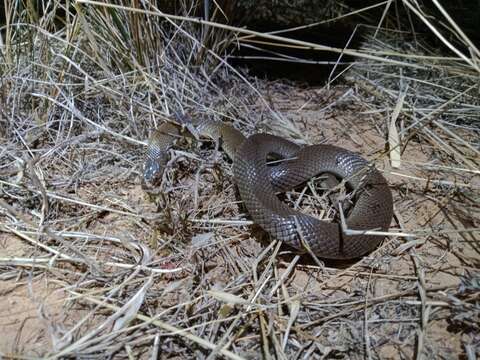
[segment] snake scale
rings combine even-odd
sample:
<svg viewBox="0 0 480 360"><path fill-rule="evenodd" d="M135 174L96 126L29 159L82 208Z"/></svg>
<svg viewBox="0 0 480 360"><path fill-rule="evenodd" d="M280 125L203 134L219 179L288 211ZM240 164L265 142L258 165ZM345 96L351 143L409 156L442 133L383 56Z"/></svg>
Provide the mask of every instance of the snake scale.
<svg viewBox="0 0 480 360"><path fill-rule="evenodd" d="M375 249L382 240L381 236L361 234L357 235L345 235L339 223L323 221L294 210L278 199L276 193L290 190L321 173L329 173L339 178L345 179L348 186L353 189L355 196L355 203L346 220L348 229L359 230L388 230L393 214L393 205L392 194L384 177L364 159L351 151L331 145L314 145L302 147L285 139L267 134L255 134L247 138L241 132L226 124L206 119L190 119L190 125L200 134L221 142L223 149L233 161L233 174L241 197L253 221L260 226L273 238L280 240L303 253L307 246L316 256L327 259L350 259L359 257ZM181 133L181 127L170 123L165 123L151 133L149 140L146 158L144 165L143 182L154 186L161 178L168 159L168 151ZM271 155L287 159L274 166L269 166L266 159Z"/></svg>

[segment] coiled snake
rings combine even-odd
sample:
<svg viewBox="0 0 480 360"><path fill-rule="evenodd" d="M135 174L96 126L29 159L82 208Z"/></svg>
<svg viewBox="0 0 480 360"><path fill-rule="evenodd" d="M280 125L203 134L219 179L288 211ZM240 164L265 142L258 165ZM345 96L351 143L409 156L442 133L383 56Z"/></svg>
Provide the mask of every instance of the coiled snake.
<svg viewBox="0 0 480 360"><path fill-rule="evenodd" d="M301 147L280 137L266 134L255 134L247 138L236 129L228 125L210 120L191 120L191 124L199 134L208 136L217 141L221 141L223 149L233 161L233 173L241 197L252 219L274 238L280 240L302 252L308 247L319 257L331 259L349 259L361 256L375 249L382 240L381 236L361 234L357 235L344 235L340 224L324 221L294 210L278 199L275 193L287 191L301 184L320 173L329 173L346 180L347 185L353 189L355 196L355 204L346 220L347 228L355 230L376 230L387 231L393 215L393 202L391 192L384 177L364 159L358 155L345 149L330 145L316 145ZM149 139L146 159L144 165L143 180L149 184L156 184L161 177L168 159L168 151L175 139L181 135L180 126L165 123L152 133ZM287 160L275 166L267 166L267 158L270 154Z"/></svg>

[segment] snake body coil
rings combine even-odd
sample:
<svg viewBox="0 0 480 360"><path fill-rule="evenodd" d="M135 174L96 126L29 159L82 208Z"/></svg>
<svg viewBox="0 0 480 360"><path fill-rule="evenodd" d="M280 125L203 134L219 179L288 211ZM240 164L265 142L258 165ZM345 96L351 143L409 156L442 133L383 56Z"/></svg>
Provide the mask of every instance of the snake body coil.
<svg viewBox="0 0 480 360"><path fill-rule="evenodd" d="M279 200L274 193L291 189L321 173L329 173L345 180L355 193L355 204L346 222L348 228L354 230L388 230L393 214L393 202L391 193L384 177L357 154L341 148L329 145L316 145L301 147L287 140L269 134L256 134L246 138L237 130L228 125L207 120L198 120L193 124L199 133L222 141L222 146L233 161L234 176L242 199L252 219L273 237L303 252L306 246L319 257L333 259L349 259L361 256L377 247L383 238L372 235L344 235L339 224L323 221L294 210ZM168 150L180 133L178 127L166 123L153 132L149 140L147 155L144 167L144 179L147 183L155 184L161 176L166 163ZM276 166L267 166L267 157L273 154L289 160L285 161Z"/></svg>

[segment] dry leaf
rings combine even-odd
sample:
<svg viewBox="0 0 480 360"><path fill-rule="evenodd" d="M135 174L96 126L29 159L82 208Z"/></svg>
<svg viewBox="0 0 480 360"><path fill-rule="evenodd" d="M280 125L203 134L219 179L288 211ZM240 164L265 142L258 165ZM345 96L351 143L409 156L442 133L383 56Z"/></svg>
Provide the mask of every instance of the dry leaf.
<svg viewBox="0 0 480 360"><path fill-rule="evenodd" d="M396 126L396 121L398 117L403 106L404 100L407 92L405 91L401 93L391 118L389 129L388 136L390 155L390 159L392 168L400 168L401 166L400 141L398 132Z"/></svg>

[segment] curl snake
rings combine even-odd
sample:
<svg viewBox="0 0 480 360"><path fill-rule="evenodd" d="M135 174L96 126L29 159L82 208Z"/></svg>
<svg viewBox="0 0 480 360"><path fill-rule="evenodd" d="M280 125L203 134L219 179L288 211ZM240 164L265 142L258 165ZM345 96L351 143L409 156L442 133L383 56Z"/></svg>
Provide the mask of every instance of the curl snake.
<svg viewBox="0 0 480 360"><path fill-rule="evenodd" d="M346 220L347 229L360 230L388 230L393 214L393 201L391 192L384 177L362 157L351 151L332 145L312 145L302 147L288 140L270 134L254 134L247 138L232 126L204 118L196 120L192 118L188 123L200 134L221 142L222 148L233 161L233 175L241 197L249 214L255 223L259 225L273 238L280 240L301 252L308 248L318 257L329 259L350 259L359 257L375 249L382 240L382 236L367 234L345 235L339 223L324 221L292 209L277 197L275 193L288 191L321 173L328 173L345 180L347 185L354 191L355 203ZM151 186L157 184L162 177L168 158L168 152L182 132L180 126L165 122L150 134L143 173L143 181ZM267 158L272 155L287 159L275 166L268 166Z"/></svg>

